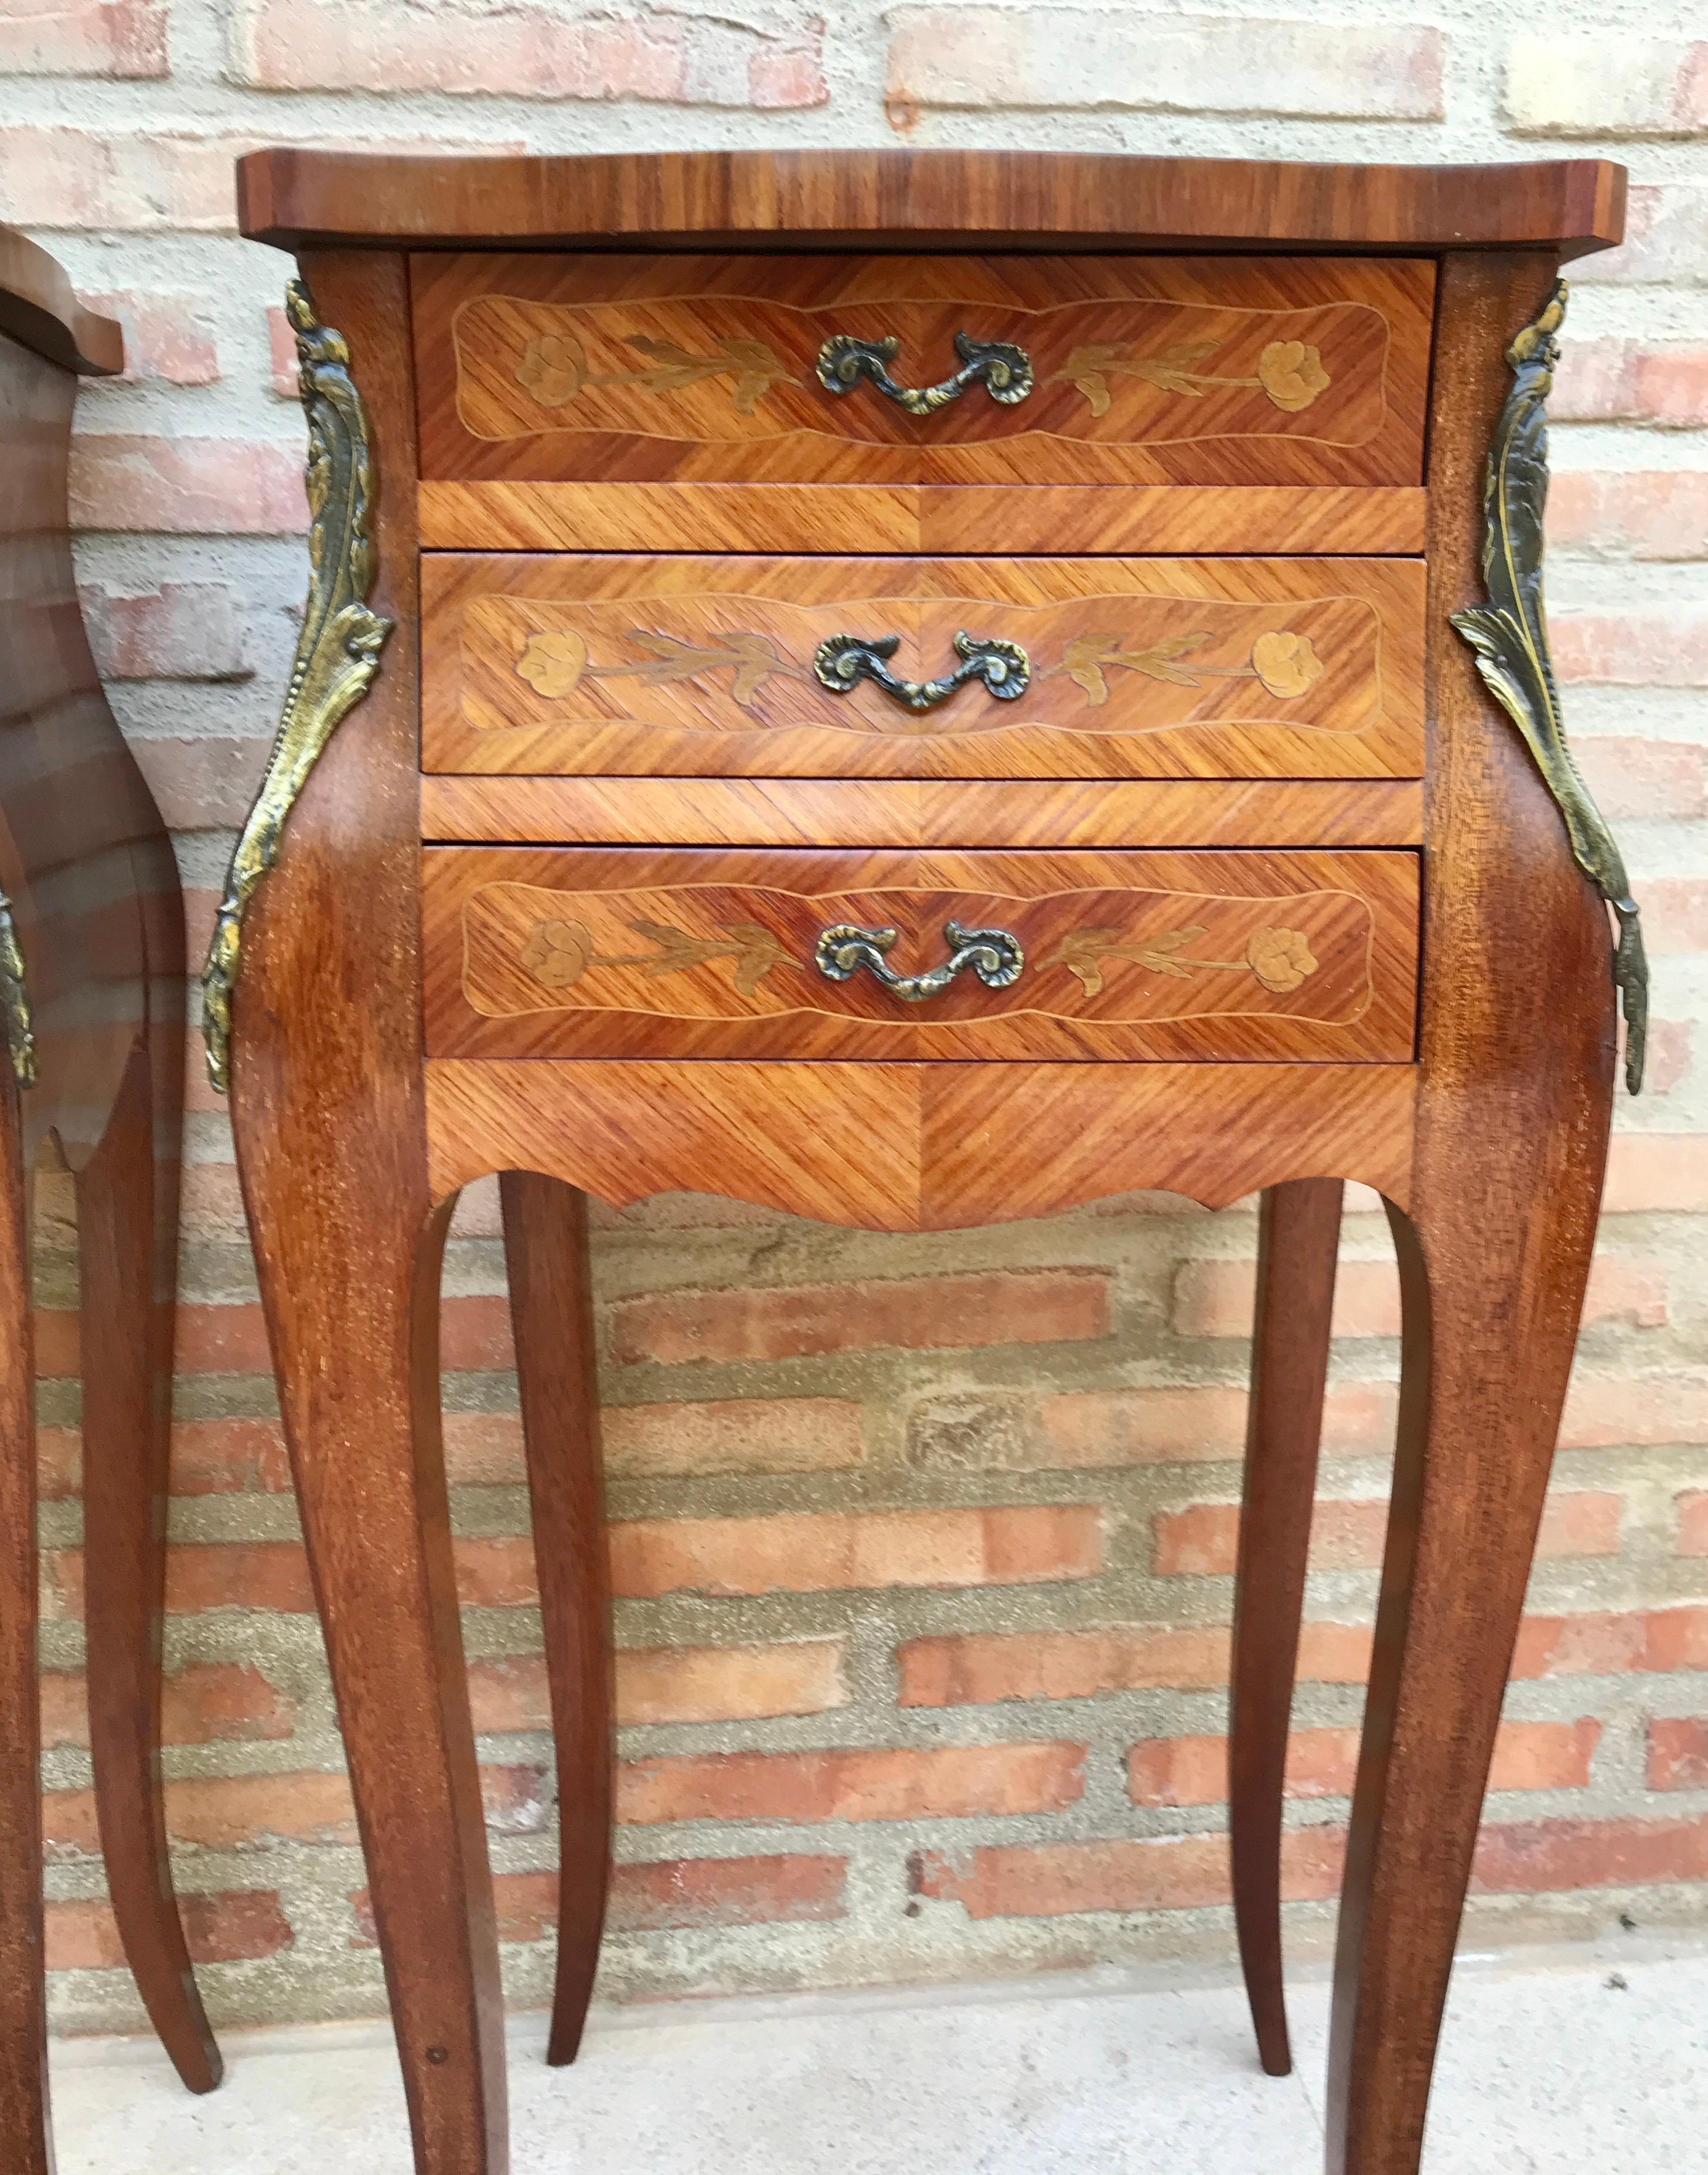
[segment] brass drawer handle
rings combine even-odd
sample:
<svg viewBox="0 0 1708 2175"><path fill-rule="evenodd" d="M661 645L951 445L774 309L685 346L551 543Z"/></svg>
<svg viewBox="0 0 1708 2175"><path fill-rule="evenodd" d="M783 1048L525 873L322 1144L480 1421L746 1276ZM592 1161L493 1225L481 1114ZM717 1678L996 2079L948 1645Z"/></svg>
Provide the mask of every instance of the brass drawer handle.
<svg viewBox="0 0 1708 2175"><path fill-rule="evenodd" d="M1022 646L1002 639L975 637L962 629L953 636L953 647L962 661L952 674L922 683L902 680L889 670L886 662L897 650L900 637L865 637L848 634L834 635L819 645L814 658L815 672L821 683L832 692L847 695L864 679L870 679L886 694L913 712L933 709L968 682L978 679L997 700L1011 701L1024 694L1030 682L1030 662Z"/></svg>
<svg viewBox="0 0 1708 2175"><path fill-rule="evenodd" d="M851 393L863 378L870 379L885 396L912 416L926 417L954 401L972 385L983 384L991 398L1001 404L1014 404L1028 398L1034 382L1032 361L1023 348L1007 343L979 343L957 330L952 340L962 366L942 382L924 388L908 388L892 377L887 366L899 350L900 340L894 335L872 341L838 334L826 340L817 357L816 372L820 383L834 395Z"/></svg>
<svg viewBox="0 0 1708 2175"><path fill-rule="evenodd" d="M1018 979L1024 965L1024 952L1017 937L1002 929L968 930L952 919L945 926L945 939L952 954L947 961L917 976L899 976L890 968L886 956L898 939L896 928L863 929L851 925L833 925L821 932L815 947L815 961L821 974L832 981L847 982L861 967L868 968L885 988L908 1002L919 1002L941 994L963 969L969 968L987 988L1003 990Z"/></svg>

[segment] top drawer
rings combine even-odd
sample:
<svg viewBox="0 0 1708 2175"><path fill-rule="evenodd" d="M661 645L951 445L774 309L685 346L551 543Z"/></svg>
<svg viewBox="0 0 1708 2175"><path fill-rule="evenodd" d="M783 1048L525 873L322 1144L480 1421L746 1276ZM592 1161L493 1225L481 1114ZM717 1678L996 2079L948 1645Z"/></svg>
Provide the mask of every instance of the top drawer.
<svg viewBox="0 0 1708 2175"><path fill-rule="evenodd" d="M1088 258L556 256L419 255L411 263L425 480L1406 485L1420 482L1434 268L1418 260Z"/></svg>

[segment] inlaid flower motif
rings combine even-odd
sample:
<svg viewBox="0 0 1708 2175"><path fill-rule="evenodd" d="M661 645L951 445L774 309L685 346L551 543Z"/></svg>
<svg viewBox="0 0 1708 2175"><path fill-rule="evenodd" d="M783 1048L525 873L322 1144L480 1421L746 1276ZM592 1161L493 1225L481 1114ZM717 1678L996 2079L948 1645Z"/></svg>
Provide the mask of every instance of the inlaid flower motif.
<svg viewBox="0 0 1708 2175"><path fill-rule="evenodd" d="M1294 698L1306 692L1322 675L1325 667L1308 636L1288 630L1266 632L1254 641L1250 658L1251 667L1269 693L1281 699Z"/></svg>
<svg viewBox="0 0 1708 2175"><path fill-rule="evenodd" d="M1272 342L1262 350L1258 364L1258 381L1274 404L1286 411L1295 412L1307 408L1331 382L1316 346L1295 340Z"/></svg>
<svg viewBox="0 0 1708 2175"><path fill-rule="evenodd" d="M520 956L520 963L543 985L555 989L570 986L578 980L594 960L595 949L592 935L585 925L570 920L550 919L536 923Z"/></svg>
<svg viewBox="0 0 1708 2175"><path fill-rule="evenodd" d="M517 674L530 683L543 697L556 698L571 694L579 683L588 665L588 652L586 642L578 632L567 629L531 634L515 668Z"/></svg>
<svg viewBox="0 0 1708 2175"><path fill-rule="evenodd" d="M1279 994L1296 989L1317 969L1318 963L1310 951L1306 936L1296 930L1265 927L1255 931L1247 943L1246 957L1254 974L1265 988Z"/></svg>
<svg viewBox="0 0 1708 2175"><path fill-rule="evenodd" d="M540 405L548 408L561 407L575 398L587 381L586 354L578 342L565 336L548 334L529 342L514 372L518 382L529 390Z"/></svg>

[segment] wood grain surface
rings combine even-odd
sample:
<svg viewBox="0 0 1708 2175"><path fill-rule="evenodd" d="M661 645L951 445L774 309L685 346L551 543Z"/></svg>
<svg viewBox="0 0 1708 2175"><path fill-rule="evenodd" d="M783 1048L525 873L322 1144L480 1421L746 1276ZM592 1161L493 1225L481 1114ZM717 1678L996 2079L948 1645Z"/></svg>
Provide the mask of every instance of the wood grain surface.
<svg viewBox="0 0 1708 2175"><path fill-rule="evenodd" d="M1266 1190L1260 1209L1255 1310L1236 1573L1228 1727L1230 1853L1236 1933L1261 2060L1266 2075L1286 2075L1293 2069L1284 1994L1282 1909L1282 1853L1288 1753L1327 1374L1343 1190L1335 1178L1292 1181Z"/></svg>
<svg viewBox="0 0 1708 2175"><path fill-rule="evenodd" d="M1409 486L1207 485L1185 492L1172 485L628 483L480 480L425 482L419 488L420 540L426 549L501 551L794 552L980 553L996 539L1009 553L1055 553L1063 548L1111 553L1419 554L1424 538L1424 492Z"/></svg>
<svg viewBox="0 0 1708 2175"><path fill-rule="evenodd" d="M442 245L794 249L814 247L1034 250L1103 247L1143 251L1166 245L1359 252L1536 247L1565 259L1618 241L1624 230L1625 170L1595 159L1469 165L1364 165L993 149L707 150L546 156L440 155L273 147L238 160L239 220L243 234L290 249L307 244Z"/></svg>
<svg viewBox="0 0 1708 2175"><path fill-rule="evenodd" d="M1594 1238L1610 1122L1615 1039L1608 914L1571 860L1559 811L1510 723L1489 697L1447 615L1481 599L1482 489L1487 445L1512 381L1503 352L1548 296L1552 268L1517 258L1448 259L1431 442L1430 676L1434 692L1420 1096L1410 1214L1390 1213L1401 1266L1404 1345L1393 1497L1337 1934L1327 2111L1329 2175L1417 2175L1431 2074L1489 1767L1564 1398Z"/></svg>
<svg viewBox="0 0 1708 2175"><path fill-rule="evenodd" d="M195 1984L172 1888L160 1791L160 1677L184 1041L183 921L176 863L154 802L103 695L79 607L68 529L67 463L79 359L63 343L113 338L100 367L117 366L117 328L79 315L62 273L32 246L9 236L0 259L52 324L0 316L0 430L8 480L0 522L0 878L15 922L30 1009L35 1078L20 1107L7 1099L19 1136L0 1157L5 1218L27 1222L29 1174L48 1142L78 1189L90 1748L98 1822L114 1918L144 2004L184 2084L204 2092L219 2082L220 2062ZM34 1851L38 1809L31 1801L24 1831L8 1831L19 1809L9 1797L0 1807L0 1878L32 1950L12 1954L6 1967L41 1972L39 1913L10 1877L14 1852ZM38 1739L26 1714L6 1707L0 1760L35 1798ZM42 2145L8 2086L0 2085L0 2164L34 2166ZM8 1282L0 1331L18 1368L30 1367L30 1297ZM21 2048L0 2047L0 2066L17 2075L40 2061L39 2032ZM0 2035L21 2026L41 1990L19 1984ZM28 1429L3 1455L33 1457ZM35 1528L26 1516L21 1532L33 1563Z"/></svg>
<svg viewBox="0 0 1708 2175"><path fill-rule="evenodd" d="M1152 847L1394 847L1421 843L1423 795L1420 782L968 781L823 780L424 776L420 782L422 837L435 843L1043 848Z"/></svg>
<svg viewBox="0 0 1708 2175"><path fill-rule="evenodd" d="M1404 559L811 559L427 555L423 561L423 767L431 771L857 777L1416 777L1423 771L1423 562ZM930 710L914 712L867 680L844 694L822 686L813 670L818 645L838 635L899 638L890 670L912 681L954 672L960 631L1022 648L1031 678L1018 698L1000 701L974 681Z"/></svg>
<svg viewBox="0 0 1708 2175"><path fill-rule="evenodd" d="M441 1196L496 1169L547 1172L620 1207L667 1189L708 1191L827 1222L891 1232L957 1228L1047 1215L1135 1188L1167 1190L1215 1207L1284 1180L1340 1173L1407 1200L1417 1073L1402 1066L1174 1066L827 1064L436 1060L426 1067L431 1172Z"/></svg>
<svg viewBox="0 0 1708 2175"><path fill-rule="evenodd" d="M437 1287L447 1212L431 1212L422 1100L415 645L394 634L371 692L344 719L292 811L279 860L258 890L247 922L234 1020L231 1115L285 1427L345 1749L420 2175L504 2175L508 2158L502 1990L479 1775L461 1641L440 1429ZM416 610L410 359L403 263L333 252L302 266L319 317L346 338L377 450L375 610L411 626Z"/></svg>
<svg viewBox="0 0 1708 2175"><path fill-rule="evenodd" d="M502 256L487 252L412 258L423 475L431 479L1093 484L1417 485L1434 274L1426 260L680 256ZM912 416L868 382L838 395L819 382L814 365L828 339L899 339L892 375L919 388L953 375L956 337L1022 346L1035 375L1026 398L1004 404L978 385L928 416Z"/></svg>
<svg viewBox="0 0 1708 2175"><path fill-rule="evenodd" d="M1418 861L1409 854L964 854L433 848L425 854L423 901L427 1048L431 1055L910 1058L1408 1060L1413 1050ZM818 933L833 925L895 930L892 971L916 975L948 957L951 919L969 930L1000 928L1019 940L1027 963L1011 987L990 989L970 970L924 1003L902 1001L864 968L844 983L827 979L812 963Z"/></svg>
<svg viewBox="0 0 1708 2175"><path fill-rule="evenodd" d="M13 228L0 228L0 331L62 369L79 375L111 376L123 371L125 360L122 328L115 320L89 311L79 301L62 266L43 248Z"/></svg>

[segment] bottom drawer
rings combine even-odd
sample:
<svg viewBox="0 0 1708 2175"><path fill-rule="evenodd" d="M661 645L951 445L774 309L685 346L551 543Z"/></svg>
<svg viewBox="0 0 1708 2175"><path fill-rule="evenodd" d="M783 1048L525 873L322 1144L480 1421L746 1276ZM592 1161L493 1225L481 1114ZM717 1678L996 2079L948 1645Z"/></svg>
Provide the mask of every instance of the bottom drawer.
<svg viewBox="0 0 1708 2175"><path fill-rule="evenodd" d="M1408 1061L1414 1048L1419 858L1411 852L933 852L449 847L424 852L426 1044L430 1056Z"/></svg>

